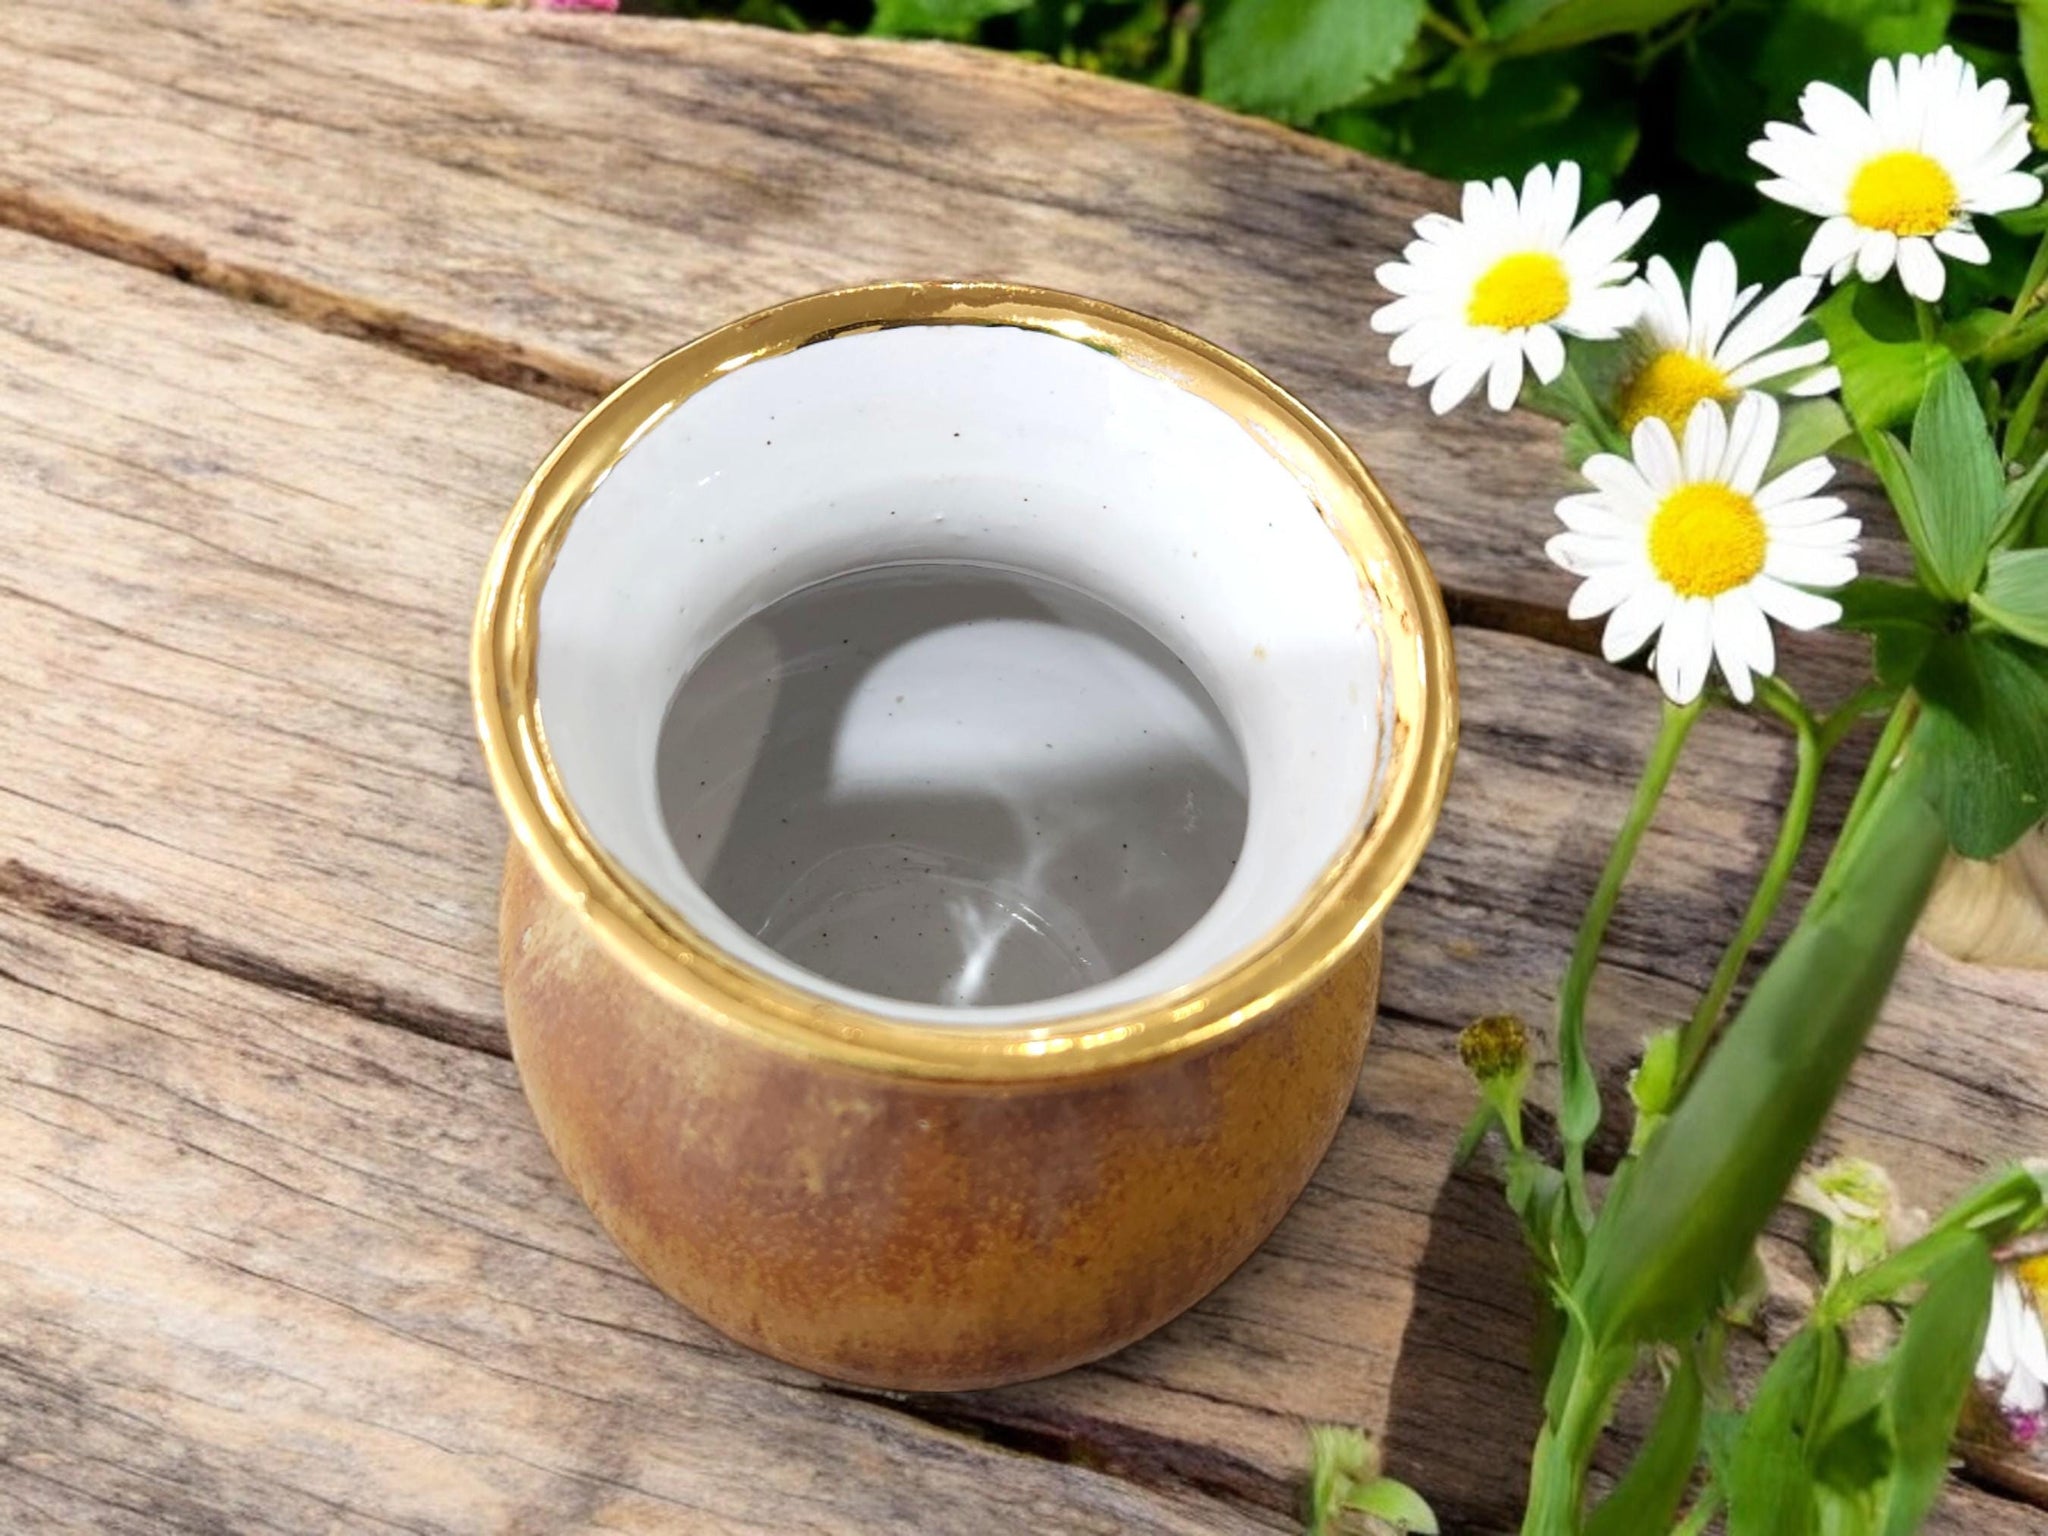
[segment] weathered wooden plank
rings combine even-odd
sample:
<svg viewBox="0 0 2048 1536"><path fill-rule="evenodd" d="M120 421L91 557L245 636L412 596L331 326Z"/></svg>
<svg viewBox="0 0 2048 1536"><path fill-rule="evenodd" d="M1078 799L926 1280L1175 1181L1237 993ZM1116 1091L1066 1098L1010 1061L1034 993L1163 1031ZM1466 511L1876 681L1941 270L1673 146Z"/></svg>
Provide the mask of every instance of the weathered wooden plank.
<svg viewBox="0 0 2048 1536"><path fill-rule="evenodd" d="M634 1274L563 1186L525 1114L509 1062L415 1037L90 933L8 912L0 915L0 1210L0 1485L26 1514L14 1531L72 1523L97 1530L452 1530L983 1531L993 1528L1186 1533L1286 1528L1282 1517L1006 1451L757 1363L693 1327Z"/></svg>
<svg viewBox="0 0 2048 1536"><path fill-rule="evenodd" d="M0 843L14 860L0 886L13 905L463 1043L499 1046L490 953L498 826L469 747L461 670L463 615L491 525L566 412L74 252L12 235L0 239L0 450L20 469L12 522L21 551L0 614ZM1091 1371L934 1410L1160 1478L1220 1489L1265 1510L1283 1508L1301 1454L1300 1417L1340 1418L1384 1428L1398 1462L1469 1526L1508 1518L1520 1448L1534 1428L1526 1329L1515 1242L1490 1191L1444 1172L1464 1100L1446 1027L1503 1004L1544 1015L1579 907L1653 721L1649 683L1526 640L1465 633L1466 754L1439 844L1390 924L1389 1007L1351 1122L1298 1212L1229 1287L1158 1337ZM1894 1165L1917 1200L1941 1199L1991 1156L2044 1141L2039 983L1918 957L1839 1134ZM1742 866L1763 845L1779 746L1756 726L1723 718L1702 729L1700 755L1651 842L1598 995L1608 1043L1673 1014L1710 962L1709 933L1732 924ZM666 1337L723 1347L672 1309Z"/></svg>
<svg viewBox="0 0 2048 1536"><path fill-rule="evenodd" d="M1545 423L1473 408L1438 420L1399 381L1365 319L1383 298L1371 270L1404 242L1414 214L1449 197L1440 184L1312 139L1175 96L982 52L705 25L520 16L384 0L268 0L264 3L16 0L0 18L0 132L12 147L0 174L0 218L183 273L327 325L369 334L562 398L581 398L692 334L776 299L851 282L907 276L1007 277L1089 292L1185 324L1266 368L1330 419L1362 453L1418 527L1443 580L1477 611L1557 631L1568 579L1534 558L1564 479Z"/></svg>
<svg viewBox="0 0 2048 1536"><path fill-rule="evenodd" d="M0 246L0 436L24 486L7 623L21 641L0 657L0 675L21 702L0 724L11 760L0 828L29 863L337 987L360 985L489 1039L496 1003L490 938L497 830L469 740L462 669L465 610L495 521L567 412L259 316L154 278L14 236ZM1436 850L1390 929L1389 1006L1444 1024L1501 1006L1544 1018L1569 936L1561 924L1589 885L1654 723L1644 680L1528 642L1468 630L1460 639L1467 723L1459 781ZM1671 1017L1713 962L1713 937L1732 928L1784 774L1783 745L1766 729L1728 717L1709 723L1615 928L1614 978L1601 1003L1615 1020ZM2003 1009L2039 1009L2042 985L2016 972L1949 965L1929 956L1907 972L1904 1057L1924 1067L1926 1121L1889 1107L1876 1123L1924 1137L1945 1178L2048 1111L2032 1055L2039 1032L2013 1046ZM1963 1114L1986 1140L1958 1149L1944 1126ZM260 925L247 921L250 882L264 887Z"/></svg>

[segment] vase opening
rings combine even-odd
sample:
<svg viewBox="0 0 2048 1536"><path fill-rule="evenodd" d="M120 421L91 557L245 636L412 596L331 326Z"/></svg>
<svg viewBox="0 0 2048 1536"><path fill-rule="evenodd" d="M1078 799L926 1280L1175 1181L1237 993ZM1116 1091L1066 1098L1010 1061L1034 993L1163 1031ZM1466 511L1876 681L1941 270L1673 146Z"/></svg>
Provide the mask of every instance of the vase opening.
<svg viewBox="0 0 2048 1536"><path fill-rule="evenodd" d="M1035 1023L1185 991L1286 925L1376 813L1395 751L1380 608L1354 557L1299 479L1259 436L1217 403L1097 346L1020 325L914 324L843 334L732 369L646 424L575 513L540 592L536 707L558 782L591 837L707 944L800 992L934 1026Z"/></svg>

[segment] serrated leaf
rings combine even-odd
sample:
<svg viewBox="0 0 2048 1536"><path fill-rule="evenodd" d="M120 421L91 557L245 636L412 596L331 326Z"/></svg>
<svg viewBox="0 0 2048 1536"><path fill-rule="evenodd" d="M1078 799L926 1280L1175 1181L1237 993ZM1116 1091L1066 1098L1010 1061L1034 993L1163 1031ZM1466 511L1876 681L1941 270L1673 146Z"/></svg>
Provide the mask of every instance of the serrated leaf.
<svg viewBox="0 0 2048 1536"><path fill-rule="evenodd" d="M1793 1336L1762 1379L1737 1437L1723 1479L1729 1503L1727 1536L1812 1536L1817 1516L1811 1475L1806 1462L1806 1439L1814 1412L1815 1391L1828 1347L1840 1352L1839 1338L1811 1327Z"/></svg>
<svg viewBox="0 0 2048 1536"><path fill-rule="evenodd" d="M1959 361L1949 357L1935 370L1914 417L1911 459L1921 481L1920 531L1912 536L1937 591L1961 600L1976 588L1999 520L2005 485L1997 450L1972 386Z"/></svg>
<svg viewBox="0 0 2048 1536"><path fill-rule="evenodd" d="M1351 0L1228 0L1204 19L1202 30L1202 95L1221 104L1303 123L1355 100L1396 72L1416 37L1425 7L1424 0L1377 0L1366 6Z"/></svg>
<svg viewBox="0 0 2048 1536"><path fill-rule="evenodd" d="M1704 8L1709 0L1507 0L1491 21L1492 35L1512 52L1523 53L1568 48L1609 35L1647 32L1691 11Z"/></svg>
<svg viewBox="0 0 2048 1536"><path fill-rule="evenodd" d="M1437 1536L1439 1526L1435 1515L1421 1495L1407 1485L1394 1479L1383 1477L1374 1482L1354 1490L1348 1499L1348 1507L1378 1519L1398 1532L1413 1533L1417 1536Z"/></svg>
<svg viewBox="0 0 2048 1536"><path fill-rule="evenodd" d="M1448 179L1459 180L1505 175L1517 181L1533 165L1571 159L1585 171L1585 204L1591 206L1628 162L1640 138L1635 103L1613 90L1598 61L1575 53L1503 61L1490 72L1482 91L1468 78L1455 79L1420 96L1389 115L1399 128L1397 159ZM1573 351L1581 366L1588 343L1574 342Z"/></svg>
<svg viewBox="0 0 2048 1536"><path fill-rule="evenodd" d="M1940 1492L1946 1474L1948 1450L1982 1344L1990 1312L1994 1266L1987 1246L1979 1240L1961 1249L1929 1277L1928 1288L1909 1314L1893 1359L1890 1407L1897 1459L1884 1528L1885 1536L1912 1536Z"/></svg>
<svg viewBox="0 0 2048 1536"><path fill-rule="evenodd" d="M1699 1457L1704 1395L1697 1364L1688 1354L1671 1379L1650 1434L1616 1487L1595 1509L1584 1528L1585 1536L1632 1536L1669 1529Z"/></svg>
<svg viewBox="0 0 2048 1536"><path fill-rule="evenodd" d="M1931 767L1930 791L1956 851L1969 859L1994 859L2048 813L2048 653L1996 634L1968 633L1940 637L1919 667L1916 685L1926 705L1925 734Z"/></svg>
<svg viewBox="0 0 2048 1536"><path fill-rule="evenodd" d="M2038 646L2048 647L2048 549L1999 550L1990 557L1984 584L1972 600L1972 607L2007 633Z"/></svg>
<svg viewBox="0 0 2048 1536"><path fill-rule="evenodd" d="M870 31L880 35L933 37L963 40L972 39L981 23L994 17L1021 11L1029 7L1031 0L877 0Z"/></svg>
<svg viewBox="0 0 2048 1536"><path fill-rule="evenodd" d="M1953 0L1782 0L1779 22L1771 43L1791 61L1803 55L1811 75L1813 58L1841 59L1860 73L1874 57L1932 50L1942 42L1953 10Z"/></svg>

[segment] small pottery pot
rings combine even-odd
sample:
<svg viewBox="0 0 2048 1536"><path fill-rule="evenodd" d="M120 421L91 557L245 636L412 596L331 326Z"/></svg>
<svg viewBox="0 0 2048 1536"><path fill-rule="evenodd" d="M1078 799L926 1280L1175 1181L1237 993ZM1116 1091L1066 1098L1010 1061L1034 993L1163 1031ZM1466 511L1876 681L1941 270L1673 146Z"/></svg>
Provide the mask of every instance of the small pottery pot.
<svg viewBox="0 0 2048 1536"><path fill-rule="evenodd" d="M1173 327L1094 301L1011 285L911 283L824 293L744 319L663 357L587 414L540 468L513 512L486 574L473 642L474 697L489 771L512 828L500 925L511 1044L540 1125L569 1178L616 1241L666 1291L731 1338L831 1377L890 1388L970 1388L1046 1374L1117 1350L1197 1301L1249 1255L1301 1191L1349 1105L1376 1004L1380 917L1421 854L1445 792L1456 728L1449 632L1439 594L1412 539L1354 455L1317 418L1250 367ZM847 573L901 570L924 586L839 589ZM711 674L732 685L697 716L684 703Z"/></svg>

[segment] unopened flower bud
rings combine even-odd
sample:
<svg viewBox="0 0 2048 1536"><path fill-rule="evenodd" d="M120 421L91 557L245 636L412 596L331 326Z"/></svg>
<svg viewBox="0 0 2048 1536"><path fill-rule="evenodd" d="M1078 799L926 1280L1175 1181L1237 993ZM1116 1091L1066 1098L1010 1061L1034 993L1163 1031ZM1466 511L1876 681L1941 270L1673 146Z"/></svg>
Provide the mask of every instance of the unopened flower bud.
<svg viewBox="0 0 2048 1536"><path fill-rule="evenodd" d="M1516 1074L1528 1064L1528 1039L1526 1027L1519 1018L1509 1013L1480 1017L1462 1030L1458 1038L1459 1055L1464 1065L1481 1083Z"/></svg>

